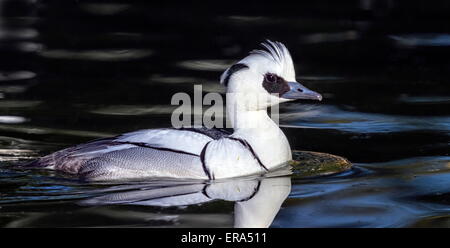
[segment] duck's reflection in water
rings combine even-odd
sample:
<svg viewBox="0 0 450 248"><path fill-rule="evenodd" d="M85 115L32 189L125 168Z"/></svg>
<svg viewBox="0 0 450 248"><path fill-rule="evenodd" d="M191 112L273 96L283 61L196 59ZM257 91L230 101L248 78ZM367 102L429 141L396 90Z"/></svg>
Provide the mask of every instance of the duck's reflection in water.
<svg viewBox="0 0 450 248"><path fill-rule="evenodd" d="M104 194L80 201L79 204L84 205L112 205L116 204L127 205L135 205L165 207L186 206L205 203L216 200L234 201L234 227L240 228L261 227L269 227L277 214L282 204L289 194L291 190L290 168L284 168L275 172L269 173L263 176L229 179L220 181L183 183L170 181L164 186L152 184L123 185L110 187L113 192L108 192Z"/></svg>

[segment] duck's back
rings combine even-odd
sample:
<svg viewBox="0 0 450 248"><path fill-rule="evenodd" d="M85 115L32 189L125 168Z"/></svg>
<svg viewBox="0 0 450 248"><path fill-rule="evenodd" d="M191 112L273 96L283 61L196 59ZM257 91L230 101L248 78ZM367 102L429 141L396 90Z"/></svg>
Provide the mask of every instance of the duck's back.
<svg viewBox="0 0 450 248"><path fill-rule="evenodd" d="M209 176L202 160L202 153L208 142L226 137L231 134L224 130L200 128L186 128L182 129L158 129L142 130L124 134L114 137L97 140L58 151L34 161L26 166L37 167L42 167L79 175L82 179L93 180L107 180L146 177L167 177L207 179Z"/></svg>

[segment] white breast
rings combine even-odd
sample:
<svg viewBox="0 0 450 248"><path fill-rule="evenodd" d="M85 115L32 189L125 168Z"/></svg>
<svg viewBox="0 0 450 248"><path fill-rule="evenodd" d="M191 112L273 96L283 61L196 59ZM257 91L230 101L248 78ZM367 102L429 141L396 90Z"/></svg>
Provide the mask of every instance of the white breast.
<svg viewBox="0 0 450 248"><path fill-rule="evenodd" d="M209 172L211 179L227 178L266 172L265 169L259 163L257 157L244 145L241 142L227 138L222 138L222 139L211 141L207 146L204 155L203 163Z"/></svg>
<svg viewBox="0 0 450 248"><path fill-rule="evenodd" d="M246 130L246 132L237 132L232 135L232 137L244 139L250 144L254 151L258 156L260 160L269 170L278 166L292 159L291 149L288 141L285 135L280 129L276 129L269 131L253 129L254 130Z"/></svg>

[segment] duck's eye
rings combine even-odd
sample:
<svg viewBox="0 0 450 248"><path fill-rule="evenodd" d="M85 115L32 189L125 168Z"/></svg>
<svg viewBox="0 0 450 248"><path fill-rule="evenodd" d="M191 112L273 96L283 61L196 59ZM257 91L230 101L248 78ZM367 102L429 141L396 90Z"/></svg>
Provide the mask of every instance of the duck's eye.
<svg viewBox="0 0 450 248"><path fill-rule="evenodd" d="M277 81L277 76L275 74L269 73L265 75L265 77L266 81L272 83L276 83Z"/></svg>

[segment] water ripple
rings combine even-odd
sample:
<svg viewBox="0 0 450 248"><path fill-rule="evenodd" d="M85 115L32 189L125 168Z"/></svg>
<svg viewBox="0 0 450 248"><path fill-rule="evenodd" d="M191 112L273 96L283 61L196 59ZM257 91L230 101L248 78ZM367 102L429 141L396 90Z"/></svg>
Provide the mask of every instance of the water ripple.
<svg viewBox="0 0 450 248"><path fill-rule="evenodd" d="M280 123L283 123L282 127L302 127L334 129L351 132L364 133L381 133L396 132L416 130L429 130L450 132L450 116L408 116L392 115L347 111L331 105L303 105L300 107L296 106L285 108L290 111L280 114Z"/></svg>
<svg viewBox="0 0 450 248"><path fill-rule="evenodd" d="M88 50L78 50L80 51L70 50L56 49L54 50L46 49L38 53L43 57L55 59L65 59L84 60L107 61L125 61L144 58L150 56L154 53L152 50L146 49L124 49L116 50L118 49Z"/></svg>

